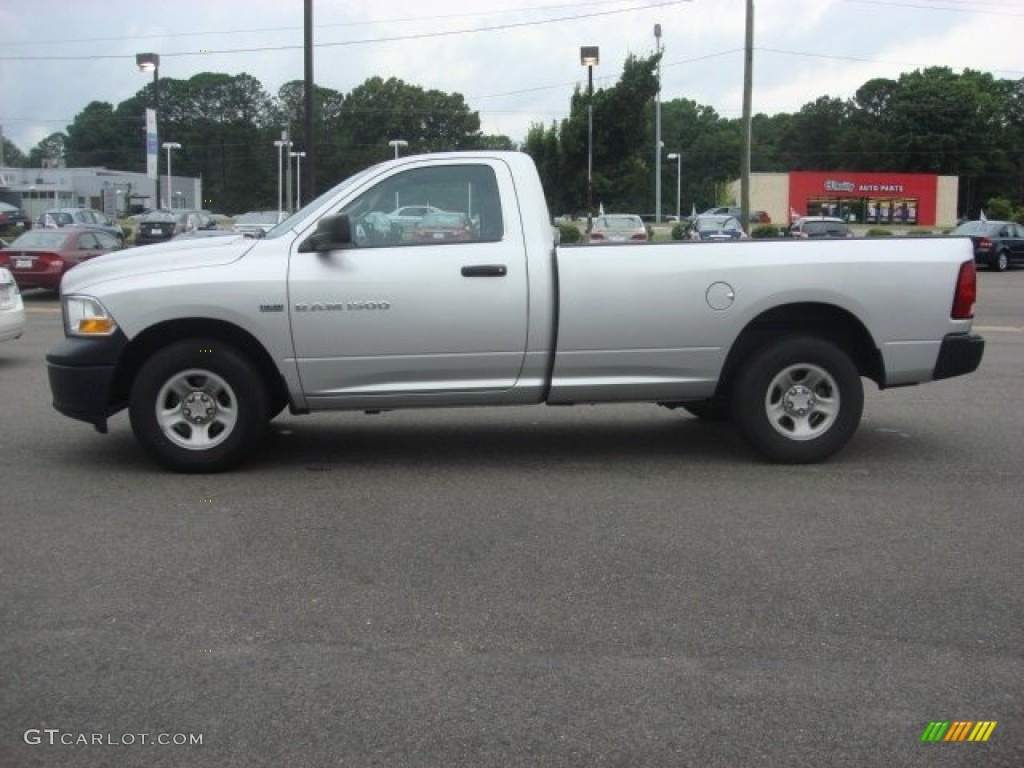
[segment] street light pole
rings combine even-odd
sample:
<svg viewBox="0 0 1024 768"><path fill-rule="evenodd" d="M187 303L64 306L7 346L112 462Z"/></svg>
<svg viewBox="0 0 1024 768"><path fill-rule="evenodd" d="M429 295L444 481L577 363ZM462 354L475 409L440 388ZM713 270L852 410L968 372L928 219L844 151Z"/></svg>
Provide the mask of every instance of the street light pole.
<svg viewBox="0 0 1024 768"><path fill-rule="evenodd" d="M581 65L586 66L588 71L588 156L587 179L587 232L591 232L593 215L593 181L592 177L593 161L593 67L599 63L599 46L581 46L580 51L580 57Z"/></svg>
<svg viewBox="0 0 1024 768"><path fill-rule="evenodd" d="M142 72L152 71L154 88L154 118L152 152L155 157L155 165L153 174L155 195L153 204L155 208L160 208L161 187L160 182L158 149L159 145L159 133L158 126L160 106L159 71L160 56L155 53L137 53L136 58L137 68ZM149 143L147 134L147 157L151 156Z"/></svg>
<svg viewBox="0 0 1024 768"><path fill-rule="evenodd" d="M284 137L286 134L282 131L282 139L273 141L274 145L278 150L278 223L281 221L283 208L283 190L282 186L283 176L283 149L287 142Z"/></svg>
<svg viewBox="0 0 1024 768"><path fill-rule="evenodd" d="M177 149L181 149L182 145L177 142L164 142L162 145L167 154L167 209L173 208L172 182L173 184L171 157L171 151Z"/></svg>
<svg viewBox="0 0 1024 768"><path fill-rule="evenodd" d="M655 24L654 31L656 42L656 52L658 56L657 75L655 121L655 161L654 165L655 175L655 222L660 224L662 215L661 170L661 151L663 145L661 139L661 104L660 100L661 82L661 68L660 57L662 49L661 44L661 24Z"/></svg>
<svg viewBox="0 0 1024 768"><path fill-rule="evenodd" d="M671 153L667 155L667 160L676 160L677 164L677 194L676 217L677 223L681 221L681 209L680 205L681 187L681 153Z"/></svg>
<svg viewBox="0 0 1024 768"><path fill-rule="evenodd" d="M296 210L301 208L301 159L306 157L306 151L298 151L296 152L290 152L288 156L295 158L296 176Z"/></svg>
<svg viewBox="0 0 1024 768"><path fill-rule="evenodd" d="M388 142L389 146L394 149L394 158L397 159L399 158L399 151L400 147L408 147L408 141L401 139L395 139Z"/></svg>
<svg viewBox="0 0 1024 768"><path fill-rule="evenodd" d="M286 178L285 183L286 205L285 209L289 214L293 211L292 202L293 198L292 177L292 165L289 158L286 162ZM285 131L285 136L287 140L285 146L285 150L290 159L293 143L287 131Z"/></svg>

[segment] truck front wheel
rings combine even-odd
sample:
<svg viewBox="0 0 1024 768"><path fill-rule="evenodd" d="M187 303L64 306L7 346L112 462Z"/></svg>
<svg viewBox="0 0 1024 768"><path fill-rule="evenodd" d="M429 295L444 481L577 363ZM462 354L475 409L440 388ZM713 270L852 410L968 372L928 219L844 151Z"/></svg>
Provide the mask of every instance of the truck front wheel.
<svg viewBox="0 0 1024 768"><path fill-rule="evenodd" d="M858 427L863 409L863 386L856 366L843 350L828 340L813 336L790 336L763 347L742 367L732 389L733 418L740 432L752 447L770 461L795 464L821 461L836 452L848 442Z"/></svg>
<svg viewBox="0 0 1024 768"><path fill-rule="evenodd" d="M158 351L142 365L133 383L129 407L131 425L137 440L159 461L173 470L184 472L214 472L228 469L242 460L269 420L269 396L257 368L237 349L216 340L198 338L178 341Z"/></svg>

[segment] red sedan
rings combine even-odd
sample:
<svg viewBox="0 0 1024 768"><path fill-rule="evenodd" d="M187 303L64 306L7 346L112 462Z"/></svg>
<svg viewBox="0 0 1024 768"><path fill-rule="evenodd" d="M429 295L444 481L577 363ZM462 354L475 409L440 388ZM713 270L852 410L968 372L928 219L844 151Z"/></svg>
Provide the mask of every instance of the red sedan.
<svg viewBox="0 0 1024 768"><path fill-rule="evenodd" d="M6 267L14 276L20 288L42 288L57 291L63 274L78 263L122 247L118 238L102 230L77 228L37 229L26 232L18 237L0 252L0 267Z"/></svg>

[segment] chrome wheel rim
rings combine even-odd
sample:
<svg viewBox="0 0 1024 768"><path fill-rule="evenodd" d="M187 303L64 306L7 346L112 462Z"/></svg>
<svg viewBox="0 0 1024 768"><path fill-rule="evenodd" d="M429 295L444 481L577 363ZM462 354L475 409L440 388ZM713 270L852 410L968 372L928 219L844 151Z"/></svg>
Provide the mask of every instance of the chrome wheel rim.
<svg viewBox="0 0 1024 768"><path fill-rule="evenodd" d="M839 388L833 376L819 366L807 364L794 364L780 371L771 381L765 397L765 410L768 421L778 433L791 440L803 441L816 439L826 433L837 419L840 407L840 397Z"/></svg>
<svg viewBox="0 0 1024 768"><path fill-rule="evenodd" d="M226 380L214 373L201 369L189 369L176 374L166 381L159 391L156 400L156 419L163 434L176 446L189 450L208 450L224 442L233 432L238 420L238 407L236 394Z"/></svg>

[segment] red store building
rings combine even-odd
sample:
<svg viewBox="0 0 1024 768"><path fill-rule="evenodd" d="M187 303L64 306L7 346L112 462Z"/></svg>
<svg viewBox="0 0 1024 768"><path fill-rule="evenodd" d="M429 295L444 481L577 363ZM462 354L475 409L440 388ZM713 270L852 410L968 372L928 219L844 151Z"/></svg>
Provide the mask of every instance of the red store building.
<svg viewBox="0 0 1024 768"><path fill-rule="evenodd" d="M761 173L751 175L751 208L767 210L775 223L784 223L796 216L816 215L837 216L852 222L870 225L944 227L956 225L958 177L929 174L797 171L788 173Z"/></svg>

